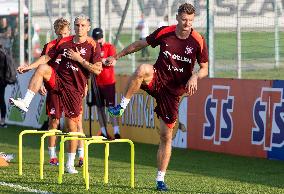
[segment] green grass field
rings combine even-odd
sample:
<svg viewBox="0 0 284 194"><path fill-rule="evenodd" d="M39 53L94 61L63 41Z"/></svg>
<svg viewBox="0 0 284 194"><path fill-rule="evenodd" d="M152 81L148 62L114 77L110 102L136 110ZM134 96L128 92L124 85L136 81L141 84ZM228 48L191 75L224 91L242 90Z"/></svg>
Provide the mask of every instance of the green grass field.
<svg viewBox="0 0 284 194"><path fill-rule="evenodd" d="M129 178L130 168L129 161L129 145L118 144L110 146L110 164L109 184L105 186L103 182L104 156L104 149L102 145L95 145L90 147L90 190L86 192L82 175L82 169L79 169L79 174L75 175L64 174L62 185L57 184L57 176L58 168L49 166L47 162L48 157L47 150L45 154L44 180L39 180L39 137L28 135L24 140L23 176L18 176L18 172L17 157L13 160L9 167L0 167L0 193L31 193L19 188L18 189L12 188L17 186L26 187L40 191L46 191L50 193L60 193L68 194L75 193L123 193L127 194L132 193L159 193L154 190L156 173L156 154L157 146L138 143L135 143L135 189L129 187ZM166 177L166 181L170 189L170 193L276 193L284 193L284 166L282 161L274 161L265 159L241 157L208 152L184 149L173 149L172 159ZM13 153L17 156L18 152L18 133L25 128L15 126L11 126L6 129L1 128L0 144L1 150L7 153ZM13 187L3 186L5 182L13 185Z"/></svg>
<svg viewBox="0 0 284 194"><path fill-rule="evenodd" d="M244 71L242 73L242 79L252 79L271 80L283 80L284 78L284 67L282 67L278 69L277 68L273 69L263 69ZM235 71L220 71L215 74L215 77L222 78L236 78L237 76L237 72Z"/></svg>

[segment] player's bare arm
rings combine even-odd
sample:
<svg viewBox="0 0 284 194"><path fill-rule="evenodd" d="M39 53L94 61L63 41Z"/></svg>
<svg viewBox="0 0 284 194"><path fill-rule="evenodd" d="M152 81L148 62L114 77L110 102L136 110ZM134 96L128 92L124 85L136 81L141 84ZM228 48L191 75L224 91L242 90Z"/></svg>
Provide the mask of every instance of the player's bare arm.
<svg viewBox="0 0 284 194"><path fill-rule="evenodd" d="M112 65L115 61L124 56L138 51L148 46L149 45L146 40L140 40L136 41L131 44L122 50L122 51L115 55L107 58L106 61L106 63Z"/></svg>
<svg viewBox="0 0 284 194"><path fill-rule="evenodd" d="M42 56L33 63L32 63L29 65L22 65L17 68L17 71L21 74L29 71L30 70L37 68L40 64L46 64L51 58L47 55L42 55Z"/></svg>
<svg viewBox="0 0 284 194"><path fill-rule="evenodd" d="M85 68L90 72L95 74L96 75L100 74L102 70L102 62L97 62L93 64L89 62L84 59L81 61L79 61L81 65Z"/></svg>
<svg viewBox="0 0 284 194"><path fill-rule="evenodd" d="M85 60L85 59L81 57L79 50L76 47L76 51L71 50L73 49L68 49L67 52L67 57L71 59L72 60L79 62L82 66L90 72L95 74L97 75L101 73L102 69L102 62L97 62L94 64L91 63Z"/></svg>
<svg viewBox="0 0 284 194"><path fill-rule="evenodd" d="M208 62L204 63L200 63L200 67L199 71L195 73L192 75L187 83L186 87L187 91L187 94L191 96L192 95L197 91L197 83L198 79L201 79L207 76L208 74Z"/></svg>

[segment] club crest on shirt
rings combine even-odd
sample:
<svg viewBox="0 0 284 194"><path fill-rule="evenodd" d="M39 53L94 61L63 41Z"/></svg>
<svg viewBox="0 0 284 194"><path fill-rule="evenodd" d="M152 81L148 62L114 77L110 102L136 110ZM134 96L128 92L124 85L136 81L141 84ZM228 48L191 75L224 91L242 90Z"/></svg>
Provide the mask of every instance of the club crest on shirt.
<svg viewBox="0 0 284 194"><path fill-rule="evenodd" d="M193 48L188 46L186 46L185 54L192 54L193 50Z"/></svg>
<svg viewBox="0 0 284 194"><path fill-rule="evenodd" d="M87 51L87 49L82 47L81 48L79 51L81 55L85 55Z"/></svg>

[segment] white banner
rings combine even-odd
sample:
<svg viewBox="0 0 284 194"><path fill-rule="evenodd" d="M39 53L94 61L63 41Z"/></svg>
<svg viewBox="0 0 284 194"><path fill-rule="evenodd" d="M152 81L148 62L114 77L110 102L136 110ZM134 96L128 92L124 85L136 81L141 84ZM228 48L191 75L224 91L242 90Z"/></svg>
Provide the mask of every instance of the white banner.
<svg viewBox="0 0 284 194"><path fill-rule="evenodd" d="M164 16L170 13L170 24L176 24L175 16L178 8L181 3L188 2L192 3L196 9L196 18L194 24L196 28L205 28L207 20L206 19L207 11L206 0L168 0L155 0L146 0L140 1L136 0L132 11L132 6L129 7L123 27L127 29L131 28L132 14L133 10L137 23L141 14L141 7L142 5L145 17L148 21L151 28L156 28L159 21L162 21ZM274 0L239 0L239 6L241 14L241 26L244 28L273 28L274 24ZM50 22L52 19L52 23L59 15L59 2L63 3L60 10L64 18L69 18L70 16L68 12L69 8L68 1L64 1L52 0L48 1L44 0L33 0L33 22L39 24L42 29L50 29ZM235 28L237 20L237 0L215 0L214 7L214 23L216 28ZM113 29L118 27L125 7L126 1L124 0L101 0L103 9L99 10L102 12L102 26L108 27L109 18L110 20L110 25ZM81 13L88 14L88 1L73 0L74 8L74 16L81 14ZM277 4L279 19L279 26L284 27L284 22L283 7L284 1L282 0L277 0ZM95 2L95 9L97 13L99 11ZM51 20L47 14L47 9L52 18ZM109 6L110 12L108 9Z"/></svg>

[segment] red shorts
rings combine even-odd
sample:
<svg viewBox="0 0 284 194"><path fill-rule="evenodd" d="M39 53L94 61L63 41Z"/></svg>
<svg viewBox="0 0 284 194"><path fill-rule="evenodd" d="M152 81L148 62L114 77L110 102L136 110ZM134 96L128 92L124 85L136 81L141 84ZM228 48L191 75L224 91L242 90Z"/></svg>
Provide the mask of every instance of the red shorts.
<svg viewBox="0 0 284 194"><path fill-rule="evenodd" d="M59 93L54 90L50 89L47 94L46 99L46 112L49 117L52 118L60 119L63 111L62 103L60 98Z"/></svg>
<svg viewBox="0 0 284 194"><path fill-rule="evenodd" d="M82 104L83 94L76 90L72 87L66 85L57 74L53 68L52 69L52 73L49 81L46 82L46 83L48 90L52 92L53 93L49 98L51 99L48 101L55 101L51 103L53 103L57 105L53 107L50 106L50 108L55 108L58 110L55 110L56 114L56 118L60 118L61 115L64 110L65 117L69 118L75 121L77 121L78 117L80 114L82 110Z"/></svg>
<svg viewBox="0 0 284 194"><path fill-rule="evenodd" d="M180 98L180 96L176 96L172 94L164 87L156 73L154 73L152 81L147 85L141 85L141 89L145 91L150 95L154 97L156 100L157 105L154 110L159 118L161 118L170 128L174 127L168 124L173 124L176 122L178 115L178 109Z"/></svg>
<svg viewBox="0 0 284 194"><path fill-rule="evenodd" d="M115 104L115 83L112 84L99 86L98 86L100 97L102 104L101 106L107 106L105 107L114 106ZM94 94L93 88L92 90L92 95L94 98L93 106L94 105L99 106L99 102L96 98Z"/></svg>

